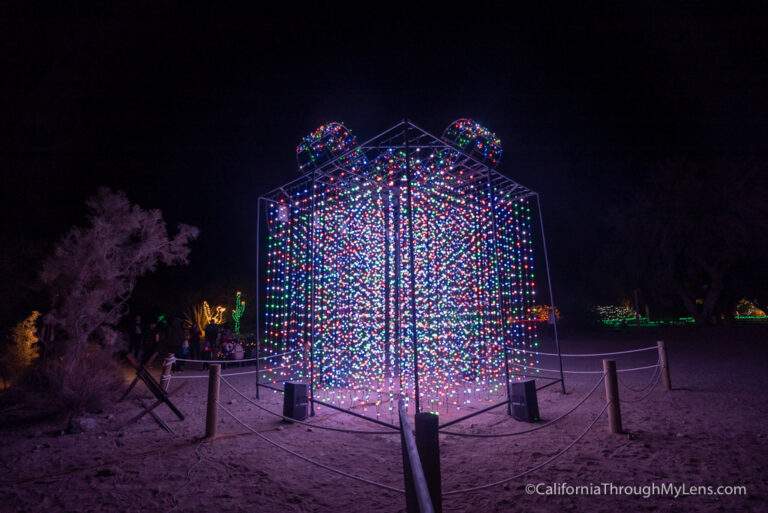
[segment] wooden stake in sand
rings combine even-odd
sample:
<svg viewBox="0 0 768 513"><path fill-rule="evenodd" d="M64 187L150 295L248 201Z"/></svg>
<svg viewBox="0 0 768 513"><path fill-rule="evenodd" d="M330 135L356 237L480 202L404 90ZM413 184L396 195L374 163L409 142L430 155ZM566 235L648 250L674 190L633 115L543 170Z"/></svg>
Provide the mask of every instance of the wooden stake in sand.
<svg viewBox="0 0 768 513"><path fill-rule="evenodd" d="M662 379L666 390L672 390L671 381L669 368L668 361L668 357L666 348L664 340L658 340L657 343L658 349L660 370Z"/></svg>
<svg viewBox="0 0 768 513"><path fill-rule="evenodd" d="M435 513L442 513L442 499L441 476L439 442L439 430L438 415L431 413L416 413L414 418L415 430L415 439L418 452L431 498L433 509Z"/></svg>
<svg viewBox="0 0 768 513"><path fill-rule="evenodd" d="M623 433L620 409L620 405L618 383L616 369L616 360L603 359L603 365L605 376L605 382L606 400L609 404L608 409L609 428L612 433Z"/></svg>
<svg viewBox="0 0 768 513"><path fill-rule="evenodd" d="M206 427L205 438L212 438L216 436L217 423L218 419L218 404L220 388L221 364L212 364L209 369L208 395L207 404Z"/></svg>
<svg viewBox="0 0 768 513"><path fill-rule="evenodd" d="M124 400L139 380L143 381L147 387L157 399L156 402L148 406L143 405L144 409L134 417L124 424L124 427L140 419L149 412L163 428L170 432L170 428L156 415L152 411L164 402L180 420L184 420L184 416L178 408L171 402L170 397L184 387L187 383L183 383L174 390L169 392L163 386L160 382L156 381L147 368L145 364L140 364L130 352L125 356L131 364L136 368L136 377L123 395L120 401ZM155 353L148 362L150 362L157 355Z"/></svg>
<svg viewBox="0 0 768 513"><path fill-rule="evenodd" d="M414 432L409 422L403 399L401 397L398 402L398 408L401 431L401 441L406 498L406 512L411 513L434 513L430 492L424 471Z"/></svg>
<svg viewBox="0 0 768 513"><path fill-rule="evenodd" d="M171 371L173 363L175 357L174 353L168 353L166 357L163 362L161 377L161 385L163 389L167 391L169 387L170 383Z"/></svg>
<svg viewBox="0 0 768 513"><path fill-rule="evenodd" d="M118 401L119 402L124 401L136 385L141 379L139 368L146 370L150 367L152 363L157 356L158 353L153 353L147 360L145 363L141 364L135 359L131 353L130 358L128 358L129 362L137 369L137 374L124 393Z"/></svg>

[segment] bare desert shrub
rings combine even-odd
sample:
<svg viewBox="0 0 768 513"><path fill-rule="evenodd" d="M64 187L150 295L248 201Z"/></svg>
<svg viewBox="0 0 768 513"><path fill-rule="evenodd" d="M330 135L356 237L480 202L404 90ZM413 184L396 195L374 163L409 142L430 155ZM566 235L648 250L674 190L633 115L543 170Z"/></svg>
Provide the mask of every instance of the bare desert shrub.
<svg viewBox="0 0 768 513"><path fill-rule="evenodd" d="M170 238L160 210L146 210L130 203L124 193L101 188L87 203L90 210L88 226L71 228L56 246L53 254L44 262L40 277L52 297L52 309L43 317L52 334L45 341L45 358L32 368L24 381L29 392L34 393L54 408L76 414L87 411L100 411L112 398L122 379L114 356L126 345L115 327L128 310L127 305L138 278L154 271L158 265L188 264L189 243L199 235L196 227L180 224L176 235Z"/></svg>
<svg viewBox="0 0 768 513"><path fill-rule="evenodd" d="M89 412L93 413L102 411L111 403L123 383L120 373L120 367L114 356L97 345L93 345L87 349L86 357L72 363L62 359L49 362L44 368L46 375L43 390L49 390L48 400L53 409L59 409L76 413L83 412Z"/></svg>

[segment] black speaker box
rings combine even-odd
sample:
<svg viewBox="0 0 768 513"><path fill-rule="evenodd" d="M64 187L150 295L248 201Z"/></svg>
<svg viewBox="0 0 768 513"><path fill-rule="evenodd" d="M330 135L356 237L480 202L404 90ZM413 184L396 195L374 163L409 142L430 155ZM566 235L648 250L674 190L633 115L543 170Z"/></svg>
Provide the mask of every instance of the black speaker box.
<svg viewBox="0 0 768 513"><path fill-rule="evenodd" d="M283 416L298 420L305 420L308 415L308 389L306 383L286 382L284 386L284 393Z"/></svg>
<svg viewBox="0 0 768 513"><path fill-rule="evenodd" d="M516 381L510 383L510 395L512 415L516 420L528 422L534 422L539 420L539 413L535 380Z"/></svg>

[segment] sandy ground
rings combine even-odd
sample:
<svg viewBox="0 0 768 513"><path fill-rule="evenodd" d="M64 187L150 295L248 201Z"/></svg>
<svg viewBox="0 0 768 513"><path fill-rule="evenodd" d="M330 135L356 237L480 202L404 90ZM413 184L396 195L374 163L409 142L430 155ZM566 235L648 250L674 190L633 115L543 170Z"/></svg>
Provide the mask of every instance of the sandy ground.
<svg viewBox="0 0 768 513"><path fill-rule="evenodd" d="M481 491L443 497L444 512L647 511L768 511L768 399L768 329L753 327L709 330L672 329L660 334L668 342L674 390L668 393L659 384L644 401L628 402L645 395L620 388L625 435L611 435L604 415L577 445L548 465L512 482ZM273 447L221 413L218 440L203 443L206 380L195 379L175 399L187 419L179 422L164 405L156 410L176 433L166 434L148 416L131 426L121 426L139 411L138 399L151 397L143 385L113 411L96 416L95 430L76 435L61 435L61 423L0 426L0 511L27 512L197 511L300 512L404 512L404 496L328 472ZM602 385L582 407L560 422L539 431L515 437L482 439L440 436L443 492L494 482L524 471L549 458L579 436L605 405ZM222 387L222 402L238 416L271 439L303 455L349 473L398 488L403 488L400 436L339 433L279 422ZM676 498L668 495L539 495L526 493L526 485L539 485L542 492L559 483L577 486L612 484L616 487L662 485L745 485L747 495L689 495ZM658 332L641 331L564 338L562 352L613 351L654 345ZM553 386L539 392L541 416L545 422L572 408L600 376L568 374L566 396ZM456 431L480 433L514 432L531 426L510 419L501 408L459 424ZM321 425L363 430L379 429L371 424L344 414L330 414L325 410L310 422ZM654 353L638 353L617 358L619 369L655 363ZM600 359L565 359L567 370L600 370ZM620 375L625 384L639 389L649 381L652 370ZM248 394L253 394L253 375L230 379ZM281 397L269 392L259 403L279 412Z"/></svg>

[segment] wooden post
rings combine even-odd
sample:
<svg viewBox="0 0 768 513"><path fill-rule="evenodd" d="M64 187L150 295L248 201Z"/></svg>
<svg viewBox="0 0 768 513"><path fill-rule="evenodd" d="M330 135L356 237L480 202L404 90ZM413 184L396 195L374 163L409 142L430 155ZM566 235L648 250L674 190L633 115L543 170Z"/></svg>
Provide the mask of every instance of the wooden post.
<svg viewBox="0 0 768 513"><path fill-rule="evenodd" d="M621 418L619 394L617 375L616 372L616 364L615 360L603 359L603 365L605 376L605 383L606 401L610 403L608 409L609 428L612 433L623 433Z"/></svg>
<svg viewBox="0 0 768 513"><path fill-rule="evenodd" d="M401 398L398 402L403 462L406 497L406 513L434 513L431 501L430 491L426 480L413 430L408 420L403 399Z"/></svg>
<svg viewBox="0 0 768 513"><path fill-rule="evenodd" d="M416 444L427 484L433 507L435 513L442 513L441 469L440 463L439 437L438 432L439 420L438 415L431 413L415 413L415 434Z"/></svg>
<svg viewBox="0 0 768 513"><path fill-rule="evenodd" d="M170 383L171 373L173 362L175 358L174 353L168 353L166 357L163 362L161 377L161 385L163 389L167 391L169 387Z"/></svg>
<svg viewBox="0 0 768 513"><path fill-rule="evenodd" d="M662 379L666 390L672 390L671 381L669 368L668 361L668 357L666 348L665 344L663 340L658 340L657 343L658 349L660 370Z"/></svg>
<svg viewBox="0 0 768 513"><path fill-rule="evenodd" d="M403 423L402 416L400 420L401 432L401 446L403 462L403 469L405 489L406 509L406 513L419 513L419 507L414 480L413 470L410 463L411 459L408 452L408 445L406 441L406 430L410 430L410 426Z"/></svg>
<svg viewBox="0 0 768 513"><path fill-rule="evenodd" d="M220 386L221 364L211 364L209 371L208 394L207 404L206 427L205 438L214 438L216 435L218 416L218 405Z"/></svg>

